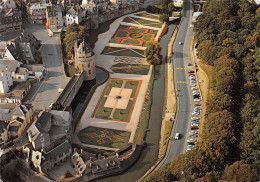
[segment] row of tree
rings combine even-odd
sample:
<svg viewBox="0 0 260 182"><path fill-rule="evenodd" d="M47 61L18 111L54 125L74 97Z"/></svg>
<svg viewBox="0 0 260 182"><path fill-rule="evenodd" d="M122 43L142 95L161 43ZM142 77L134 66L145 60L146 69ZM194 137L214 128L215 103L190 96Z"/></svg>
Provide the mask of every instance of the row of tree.
<svg viewBox="0 0 260 182"><path fill-rule="evenodd" d="M202 141L196 144L196 148L189 152L175 156L174 158L163 171L157 171L144 181L172 181L176 180L195 181L215 181L219 180L254 181L259 180L260 152L259 148L260 140L260 109L259 105L260 67L260 8L246 0L222 0L220 1L209 1L203 5L203 10L204 14L199 17L195 27L196 38L198 42L198 56L206 63L213 66L213 70L210 76L210 85L212 92L208 101L205 122L203 128Z"/></svg>

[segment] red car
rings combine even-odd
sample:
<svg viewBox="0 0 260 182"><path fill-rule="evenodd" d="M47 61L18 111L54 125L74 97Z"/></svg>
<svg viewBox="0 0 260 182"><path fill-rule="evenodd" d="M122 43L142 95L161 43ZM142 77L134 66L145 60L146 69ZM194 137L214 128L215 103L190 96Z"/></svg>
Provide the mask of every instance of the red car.
<svg viewBox="0 0 260 182"><path fill-rule="evenodd" d="M195 74L190 74L187 76L195 76Z"/></svg>
<svg viewBox="0 0 260 182"><path fill-rule="evenodd" d="M191 126L191 130L195 130L200 128L197 126Z"/></svg>
<svg viewBox="0 0 260 182"><path fill-rule="evenodd" d="M194 73L194 71L193 70L189 70L188 73Z"/></svg>

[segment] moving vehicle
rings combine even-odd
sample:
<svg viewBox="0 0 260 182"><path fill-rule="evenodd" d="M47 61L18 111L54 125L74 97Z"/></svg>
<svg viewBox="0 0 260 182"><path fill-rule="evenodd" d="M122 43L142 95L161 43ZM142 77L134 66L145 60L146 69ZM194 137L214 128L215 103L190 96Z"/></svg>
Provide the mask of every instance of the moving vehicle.
<svg viewBox="0 0 260 182"><path fill-rule="evenodd" d="M175 135L175 140L179 140L180 136L179 132L178 134L177 132Z"/></svg>

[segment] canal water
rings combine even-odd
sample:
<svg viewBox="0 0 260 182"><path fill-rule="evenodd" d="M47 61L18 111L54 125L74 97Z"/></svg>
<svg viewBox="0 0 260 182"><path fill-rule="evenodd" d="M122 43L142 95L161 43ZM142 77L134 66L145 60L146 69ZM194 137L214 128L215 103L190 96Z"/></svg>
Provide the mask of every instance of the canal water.
<svg viewBox="0 0 260 182"><path fill-rule="evenodd" d="M148 129L147 135L145 140L146 144L143 149L137 162L124 173L120 175L110 177L97 181L100 182L132 182L137 180L140 178L154 165L158 158L159 143L161 127L162 114L162 110L164 102L165 84L164 85L165 73L164 61L165 59L165 50L167 47L168 42L171 36L174 29L175 25L170 25L166 34L161 38L160 43L162 48L161 53L163 57L163 61L161 66L157 66L155 69L155 79L153 87L153 95L152 93L153 101L151 107L151 111Z"/></svg>

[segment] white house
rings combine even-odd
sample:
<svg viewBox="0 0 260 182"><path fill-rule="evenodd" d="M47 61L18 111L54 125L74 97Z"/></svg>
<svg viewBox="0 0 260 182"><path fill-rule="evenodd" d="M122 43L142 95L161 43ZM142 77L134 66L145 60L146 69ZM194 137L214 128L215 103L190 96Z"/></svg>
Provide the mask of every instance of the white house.
<svg viewBox="0 0 260 182"><path fill-rule="evenodd" d="M82 17L83 13L82 13L83 11L81 7L79 6L76 7L74 6L70 7L68 7L68 10L66 14L65 22L66 26L67 26L74 23L78 24L82 22Z"/></svg>
<svg viewBox="0 0 260 182"><path fill-rule="evenodd" d="M176 7L182 7L183 5L183 0L173 0L173 5Z"/></svg>
<svg viewBox="0 0 260 182"><path fill-rule="evenodd" d="M10 87L13 85L13 81L12 76L10 71L6 68L6 69L1 71L0 76L0 92L2 93L6 93L8 92Z"/></svg>

